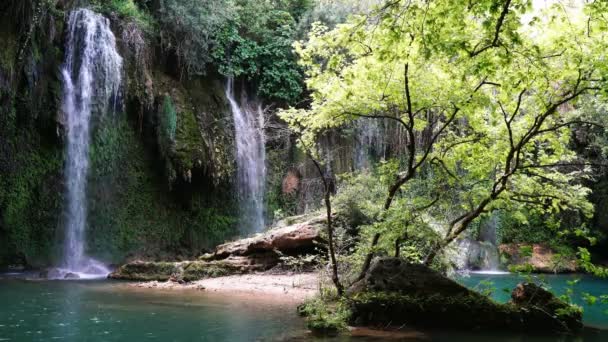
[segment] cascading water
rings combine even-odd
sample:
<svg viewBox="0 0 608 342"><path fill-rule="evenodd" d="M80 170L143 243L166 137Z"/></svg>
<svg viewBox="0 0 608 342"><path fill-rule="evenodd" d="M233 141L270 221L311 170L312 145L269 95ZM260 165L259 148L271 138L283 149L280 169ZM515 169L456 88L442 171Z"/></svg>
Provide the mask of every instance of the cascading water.
<svg viewBox="0 0 608 342"><path fill-rule="evenodd" d="M248 233L261 231L264 227L264 190L266 169L265 164L265 138L263 129L264 125L263 112L259 106L252 105L244 95L240 105L235 98L233 81L231 77L226 84L226 96L229 101L234 121L237 158L238 189L242 212L241 219L241 232Z"/></svg>
<svg viewBox="0 0 608 342"><path fill-rule="evenodd" d="M109 20L102 16L88 9L79 9L72 11L69 17L65 62L62 68L63 84L63 108L67 125L67 158L65 166L66 200L66 232L63 271L76 274L81 277L104 276L110 272L103 264L87 256L85 252L85 229L87 225L87 208L86 187L89 163L90 123L92 114L104 114L117 99L121 81L122 57L117 53L115 38L110 28Z"/></svg>
<svg viewBox="0 0 608 342"><path fill-rule="evenodd" d="M355 124L355 139L356 139L354 147L354 165L356 170L363 170L370 169L372 164L372 157L384 157L384 152L386 145L385 139L386 139L382 120L375 118L359 118Z"/></svg>
<svg viewBox="0 0 608 342"><path fill-rule="evenodd" d="M480 227L477 241L469 238L462 239L459 243L458 248L462 259L458 264L460 268L473 273L490 274L502 274L509 273L500 269L500 257L497 245L497 228L501 224L498 215L492 214Z"/></svg>

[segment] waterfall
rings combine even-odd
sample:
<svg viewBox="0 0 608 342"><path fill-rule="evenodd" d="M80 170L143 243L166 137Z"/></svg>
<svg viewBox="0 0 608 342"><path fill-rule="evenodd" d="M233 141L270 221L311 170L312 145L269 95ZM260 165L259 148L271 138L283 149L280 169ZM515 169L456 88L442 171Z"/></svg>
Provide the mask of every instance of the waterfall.
<svg viewBox="0 0 608 342"><path fill-rule="evenodd" d="M88 9L78 9L70 13L68 26L65 61L61 71L63 78L63 111L66 118L67 134L65 173L66 194L65 243L63 266L66 271L75 274L89 275L94 274L103 275L110 273L101 263L88 257L85 252L85 232L87 224L87 205L86 188L89 165L90 124L92 114L102 115L109 110L114 108L114 103L117 99L121 81L122 59L116 50L115 38L110 28L109 20L102 16Z"/></svg>
<svg viewBox="0 0 608 342"><path fill-rule="evenodd" d="M458 243L458 247L461 257L457 264L459 268L475 273L490 274L498 274L509 273L500 269L500 256L497 244L497 229L501 223L498 215L494 213L490 215L487 219L483 220L480 226L478 236L476 240L469 238L464 238Z"/></svg>
<svg viewBox="0 0 608 342"><path fill-rule="evenodd" d="M386 134L383 121L376 118L361 118L355 121L354 165L356 170L368 170L371 168L373 159L379 157L383 159L386 146Z"/></svg>
<svg viewBox="0 0 608 342"><path fill-rule="evenodd" d="M237 172L237 182L241 211L241 232L249 233L262 231L264 227L264 194L266 169L265 164L265 144L263 111L260 106L251 104L243 93L241 104L235 100L233 79L229 78L226 87L226 95L230 105L234 121L235 129Z"/></svg>

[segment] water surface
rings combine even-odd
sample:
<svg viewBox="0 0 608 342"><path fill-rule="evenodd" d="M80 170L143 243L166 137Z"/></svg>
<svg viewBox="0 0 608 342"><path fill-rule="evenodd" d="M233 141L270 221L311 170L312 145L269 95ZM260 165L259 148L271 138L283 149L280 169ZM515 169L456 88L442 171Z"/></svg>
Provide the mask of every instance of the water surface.
<svg viewBox="0 0 608 342"><path fill-rule="evenodd" d="M267 303L253 299L232 298L198 291L165 291L127 288L123 283L104 281L40 281L0 280L0 341L222 341L267 341L282 340L295 333L303 331L303 323L291 305Z"/></svg>
<svg viewBox="0 0 608 342"><path fill-rule="evenodd" d="M0 341L221 341L310 341L314 338L306 333L303 320L296 315L295 304L276 302L272 298L246 297L191 290L187 291L128 288L125 283L109 281L29 281L14 279L0 279ZM608 331L589 331L579 337L533 336L500 332L471 332L425 331L412 333L394 341L444 341L465 342L473 341L536 342L563 341L608 342ZM596 295L608 293L608 281L584 276L544 276L545 280L557 293L564 293L568 280L580 278L580 282L575 286L574 300L585 307L585 322L593 326L608 328L608 317L602 312L608 309L606 305L587 306L581 298L583 291ZM466 285L475 288L481 281L490 280L495 290L492 295L499 301L507 301L509 295L502 288L512 289L523 278L513 275L473 275L458 279ZM388 337L353 337L343 336L322 341L385 341Z"/></svg>

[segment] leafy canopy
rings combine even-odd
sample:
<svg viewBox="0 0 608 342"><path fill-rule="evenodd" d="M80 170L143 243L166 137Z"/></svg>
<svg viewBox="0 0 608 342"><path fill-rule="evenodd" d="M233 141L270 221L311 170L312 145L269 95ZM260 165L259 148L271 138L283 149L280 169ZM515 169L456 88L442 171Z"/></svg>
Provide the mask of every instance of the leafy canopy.
<svg viewBox="0 0 608 342"><path fill-rule="evenodd" d="M307 75L306 84L313 96L310 108L284 110L281 115L302 137L303 145L311 146L319 135L328 130L343 127L362 117L369 117L397 122L406 133L407 140L402 155L410 161L394 172L397 179L419 167L433 170L443 191L458 192L461 202L446 215L445 244L451 242L482 214L499 208L510 209L523 205L554 213L573 207L588 217L593 209L587 198L589 190L576 181L587 174L588 168L567 166L581 163L569 148L570 128L583 123L574 108L582 95L598 96L603 85L606 66L604 55L606 21L597 12L602 5L594 3L584 8L568 9L559 4L534 9L532 1L518 0L446 1L394 1L386 2L370 14L357 16L331 30L321 25L315 25L306 41L294 45ZM437 205L454 206L440 200Z"/></svg>

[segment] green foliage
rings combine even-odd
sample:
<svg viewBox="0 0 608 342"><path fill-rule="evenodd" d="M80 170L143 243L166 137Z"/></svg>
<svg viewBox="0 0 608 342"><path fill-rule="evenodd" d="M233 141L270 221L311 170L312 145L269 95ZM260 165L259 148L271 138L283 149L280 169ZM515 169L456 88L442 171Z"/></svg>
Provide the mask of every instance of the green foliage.
<svg viewBox="0 0 608 342"><path fill-rule="evenodd" d="M161 0L159 11L157 15L160 27L161 42L165 49L174 51L179 60L182 71L189 75L200 75L205 73L206 67L211 60L211 53L213 46L218 44L217 40L222 29L227 23L235 19L235 5L233 1L215 0L204 1L194 0Z"/></svg>
<svg viewBox="0 0 608 342"><path fill-rule="evenodd" d="M533 253L533 246L527 245L519 247L519 251L520 255L524 258L531 257Z"/></svg>
<svg viewBox="0 0 608 342"><path fill-rule="evenodd" d="M496 290L496 288L491 280L487 279L485 280L481 280L473 289L484 296L489 297L493 296L492 295Z"/></svg>
<svg viewBox="0 0 608 342"><path fill-rule="evenodd" d="M315 333L332 335L340 331L346 330L348 320L351 314L349 309L344 301L330 301L321 297L315 297L307 301L298 307L298 311L301 315L306 317L306 323L309 329L310 329Z"/></svg>
<svg viewBox="0 0 608 342"><path fill-rule="evenodd" d="M383 218L381 224L367 229L393 235L393 239L407 233L407 225L427 226L438 221L445 223L439 231L444 237L440 247L453 241L484 213L500 210L512 213L520 219L530 212L550 222L550 226L573 233L586 231L580 223L558 224L566 216L592 217L593 207L588 199L590 190L579 181L589 176L589 168L559 169L561 165L576 163L576 156L569 144L572 135L569 128L581 118L577 112L563 110L565 102L577 107L579 95L602 96L594 90L604 87L602 76L607 66L599 57L606 43L604 34L588 34L588 30L601 32L602 19L584 12L571 14L558 7L550 7L541 13L533 11L530 1L507 2L508 7L498 6L495 1L485 0L472 3L468 1L392 1L366 15L353 16L345 23L331 28L314 24L307 41L296 43L296 50L307 76L306 85L311 92L312 102L309 108L292 108L279 114L302 138L302 145L312 146L325 131L347 127L362 116L389 118L401 125L407 140L401 153L410 163L396 163L389 180L400 179L399 212ZM410 214L418 203L431 203L438 194L439 199L429 212L433 217ZM409 184L417 181L425 191Z"/></svg>
<svg viewBox="0 0 608 342"><path fill-rule="evenodd" d="M584 271L594 275L598 277L608 278L608 268L596 265L592 262L590 253L587 249L582 247L578 247L578 264Z"/></svg>
<svg viewBox="0 0 608 342"><path fill-rule="evenodd" d="M386 189L390 180L388 174L396 165L395 161L382 164L376 171L341 175L337 194L333 200L335 210L348 222L348 226L355 228L360 243L353 247L346 236L337 240L344 240L343 244L349 245L352 250L344 251L347 255L341 260L347 265L347 268L357 272L365 257L370 251L369 242L374 234L380 233L382 237L373 250L376 254L385 255L394 255L396 246L394 241L399 240L400 257L413 262L419 263L433 246L440 241L440 236L424 218L429 214L423 209L429 203L425 193L425 185L421 182L414 182L404 196L399 198L389 210L384 210L383 206L386 194ZM436 267L442 269L446 267L439 261Z"/></svg>
<svg viewBox="0 0 608 342"><path fill-rule="evenodd" d="M237 1L236 19L228 23L223 29L219 37L217 46L213 49L213 55L220 72L224 75L234 77L244 77L257 85L258 94L266 99L290 103L295 101L303 91L302 74L292 50L298 15L306 9L307 1L248 1Z"/></svg>
<svg viewBox="0 0 608 342"><path fill-rule="evenodd" d="M116 13L124 20L135 22L141 29L151 34L155 25L154 19L148 11L139 7L133 0L112 0L108 1L98 0L90 1L93 6L93 9L103 13Z"/></svg>
<svg viewBox="0 0 608 342"><path fill-rule="evenodd" d="M18 152L14 151L17 160L14 173L4 174L4 182L0 183L4 189L0 191L1 225L6 227L10 246L16 255L23 255L27 262L34 265L41 265L57 257L53 248L56 241L55 230L59 217L61 205L61 187L55 186L59 183L62 167L62 156L60 150L47 146L40 146L36 149L28 147Z"/></svg>

